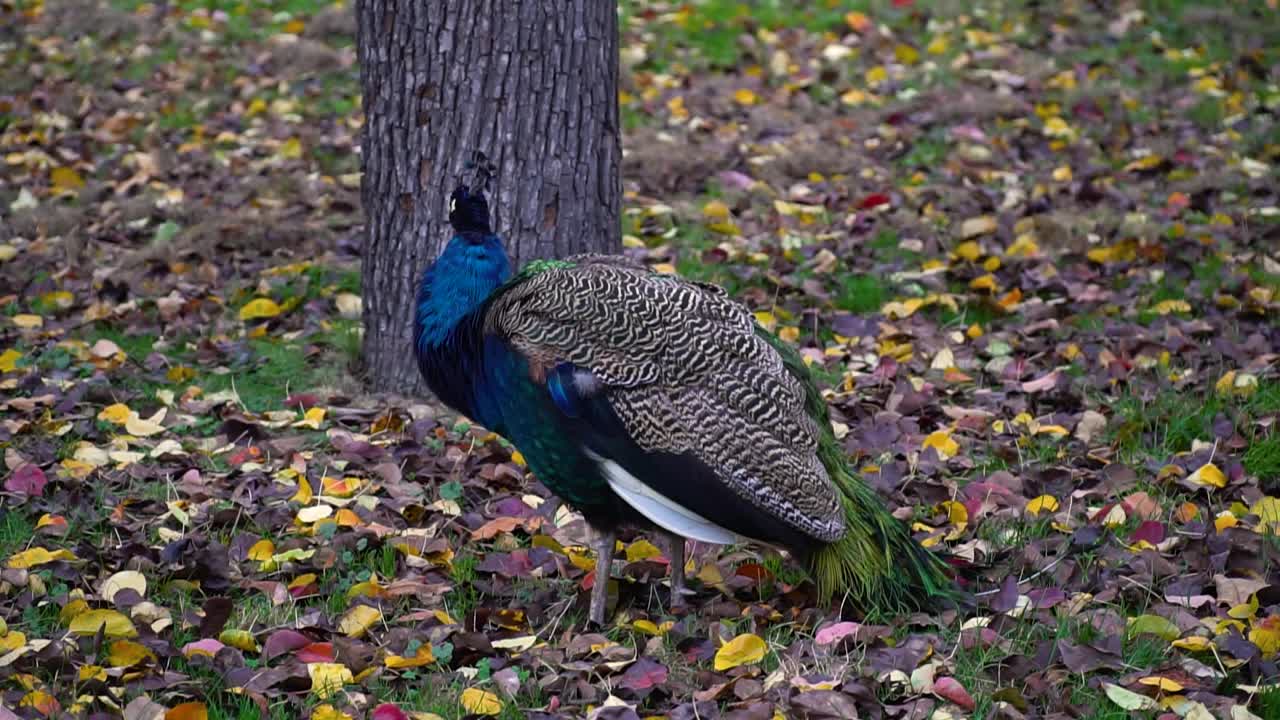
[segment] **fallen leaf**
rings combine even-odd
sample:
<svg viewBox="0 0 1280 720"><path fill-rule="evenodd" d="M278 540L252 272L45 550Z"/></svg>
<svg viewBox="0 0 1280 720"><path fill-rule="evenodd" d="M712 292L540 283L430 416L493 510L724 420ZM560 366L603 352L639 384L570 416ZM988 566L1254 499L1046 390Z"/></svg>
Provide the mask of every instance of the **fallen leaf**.
<svg viewBox="0 0 1280 720"><path fill-rule="evenodd" d="M84 612L75 616L71 621L69 628L71 632L84 636L96 635L101 628L107 638L132 638L137 636L137 631L131 620L126 616L114 610L104 609L98 609Z"/></svg>
<svg viewBox="0 0 1280 720"><path fill-rule="evenodd" d="M756 635L748 633L737 636L729 642L720 647L715 656L714 663L715 670L722 671L743 665L757 663L764 659L767 650L767 646L763 639Z"/></svg>
<svg viewBox="0 0 1280 720"><path fill-rule="evenodd" d="M501 700L496 694L477 688L472 687L464 690L460 697L460 704L468 713L491 716L499 715L502 711L503 707Z"/></svg>

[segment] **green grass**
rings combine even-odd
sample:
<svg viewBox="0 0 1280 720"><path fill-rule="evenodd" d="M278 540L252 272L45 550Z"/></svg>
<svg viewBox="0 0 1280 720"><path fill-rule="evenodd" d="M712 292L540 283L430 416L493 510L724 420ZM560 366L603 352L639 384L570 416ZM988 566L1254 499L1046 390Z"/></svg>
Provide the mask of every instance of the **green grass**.
<svg viewBox="0 0 1280 720"><path fill-rule="evenodd" d="M700 0L683 5L684 12L675 14L650 45L647 60L639 67L650 70L665 70L675 62L697 68L731 69L741 66L747 59L738 38L759 28L774 30L795 27L816 31L840 31L845 28L844 15L850 8L844 3L818 2L798 5L781 0ZM637 0L622 0L620 22L626 28L647 5Z"/></svg>
<svg viewBox="0 0 1280 720"><path fill-rule="evenodd" d="M1164 460L1179 452L1189 451L1194 440L1212 441L1212 421L1220 411L1234 417L1238 431L1248 435L1251 431L1249 419L1280 412L1280 383L1263 381L1248 399L1228 399L1217 396L1211 387L1202 392L1180 392L1161 390L1152 397L1144 397L1134 392L1126 392L1117 397L1105 400L1115 411L1107 430L1110 441L1116 444L1124 459L1132 460L1144 457ZM1264 469L1273 468L1275 463L1273 445L1264 441L1253 457L1254 466Z"/></svg>
<svg viewBox="0 0 1280 720"><path fill-rule="evenodd" d="M847 274L840 277L832 303L839 309L858 314L877 312L887 301L889 292L880 276L872 274Z"/></svg>
<svg viewBox="0 0 1280 720"><path fill-rule="evenodd" d="M30 520L15 509L0 510L0 559L6 559L16 552L24 549L31 540L35 530L34 525Z"/></svg>
<svg viewBox="0 0 1280 720"><path fill-rule="evenodd" d="M1246 472L1257 477L1266 486L1274 487L1275 482L1280 479L1280 437L1268 437L1254 441L1244 453L1243 462Z"/></svg>

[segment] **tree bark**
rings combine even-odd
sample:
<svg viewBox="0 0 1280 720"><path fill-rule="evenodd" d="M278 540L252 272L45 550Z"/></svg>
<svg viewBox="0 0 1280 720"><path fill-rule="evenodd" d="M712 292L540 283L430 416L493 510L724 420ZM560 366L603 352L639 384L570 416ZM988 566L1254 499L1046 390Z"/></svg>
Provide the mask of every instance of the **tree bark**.
<svg viewBox="0 0 1280 720"><path fill-rule="evenodd" d="M581 252L614 252L620 247L620 128L617 96L618 32L616 3L605 0L356 0L365 121L362 148L362 198L366 216L363 268L365 370L375 390L425 393L411 353L413 303L420 273L451 237L447 219L449 195L474 151L482 151L498 168L489 193L495 224L516 266L534 257L558 257Z"/></svg>

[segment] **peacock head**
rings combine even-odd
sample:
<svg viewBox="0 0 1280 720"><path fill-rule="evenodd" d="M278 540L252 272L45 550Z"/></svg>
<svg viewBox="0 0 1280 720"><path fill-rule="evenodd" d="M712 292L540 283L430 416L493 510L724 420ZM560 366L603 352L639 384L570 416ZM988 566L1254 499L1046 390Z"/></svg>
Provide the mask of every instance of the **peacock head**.
<svg viewBox="0 0 1280 720"><path fill-rule="evenodd" d="M449 218L455 234L443 252L440 259L454 266L454 271L464 269L467 274L485 279L490 279L499 283L506 280L510 273L510 264L501 240L491 229L487 201L482 190L460 185L451 194ZM457 268L458 263L465 268Z"/></svg>
<svg viewBox="0 0 1280 720"><path fill-rule="evenodd" d="M491 235L489 211L488 205L482 189L478 188L473 191L465 185L459 185L453 192L450 199L449 221L458 235Z"/></svg>

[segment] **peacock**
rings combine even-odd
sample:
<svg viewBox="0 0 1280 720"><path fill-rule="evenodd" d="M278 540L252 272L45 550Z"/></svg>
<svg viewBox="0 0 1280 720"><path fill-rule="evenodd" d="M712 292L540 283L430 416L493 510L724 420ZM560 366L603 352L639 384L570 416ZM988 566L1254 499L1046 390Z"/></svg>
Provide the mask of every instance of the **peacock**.
<svg viewBox="0 0 1280 720"><path fill-rule="evenodd" d="M843 594L864 611L893 612L919 608L958 597L947 565L911 537L907 528L851 470L831 428L827 408L798 352L758 325L752 313L717 286L656 272L621 256L579 255L560 260L534 260L514 274L501 239L491 229L485 182L459 185L451 195L449 219L455 234L422 275L416 302L414 352L425 383L446 405L508 439L547 488L581 513L593 531L597 562L589 609L590 621L604 626L609 575L619 526L654 529L668 542L672 606L685 604L685 538L716 544L755 542L788 550L805 563L824 602Z"/></svg>

